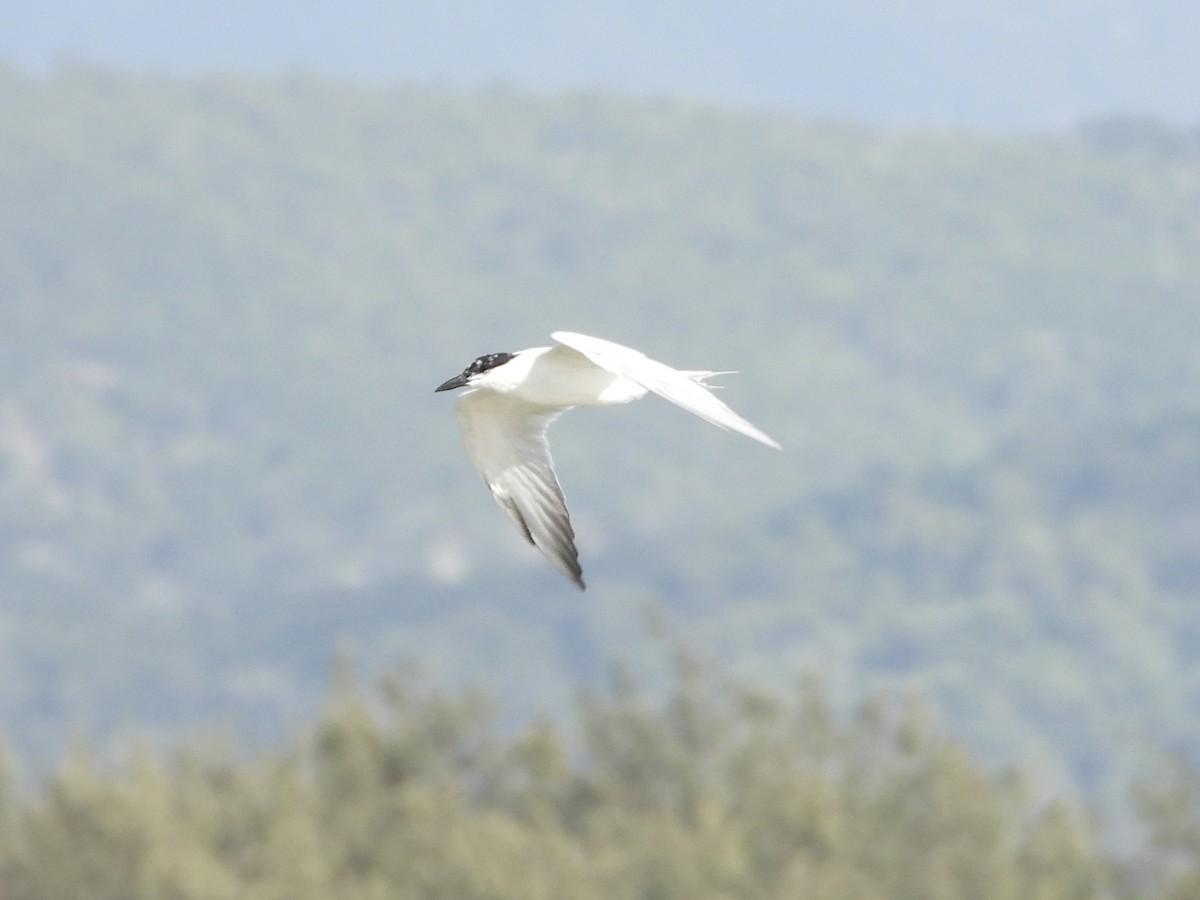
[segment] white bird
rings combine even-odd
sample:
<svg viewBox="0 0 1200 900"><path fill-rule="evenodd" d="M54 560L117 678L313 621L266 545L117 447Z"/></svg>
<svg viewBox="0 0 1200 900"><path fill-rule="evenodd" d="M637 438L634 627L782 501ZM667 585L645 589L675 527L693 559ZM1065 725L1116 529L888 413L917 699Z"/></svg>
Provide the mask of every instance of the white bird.
<svg viewBox="0 0 1200 900"><path fill-rule="evenodd" d="M629 403L651 391L719 427L740 433L778 450L779 444L712 395L704 379L727 372L679 371L622 345L576 333L561 331L551 334L558 345L484 355L474 360L463 372L438 386L435 393L464 387L469 389L455 402L455 412L465 440L467 455L501 506L532 545L542 552L554 567L581 589L585 589L566 502L553 467L546 436L549 425L562 412L575 406L603 406Z"/></svg>

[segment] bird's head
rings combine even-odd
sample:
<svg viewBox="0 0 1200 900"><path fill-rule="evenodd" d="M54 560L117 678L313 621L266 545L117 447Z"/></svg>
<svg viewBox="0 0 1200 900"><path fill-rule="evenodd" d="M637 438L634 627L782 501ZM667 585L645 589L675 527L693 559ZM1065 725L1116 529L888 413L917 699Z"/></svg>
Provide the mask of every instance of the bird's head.
<svg viewBox="0 0 1200 900"><path fill-rule="evenodd" d="M503 365L515 357L515 353L499 352L481 356L473 361L458 375L448 380L436 388L435 393L469 386L480 375L490 370Z"/></svg>

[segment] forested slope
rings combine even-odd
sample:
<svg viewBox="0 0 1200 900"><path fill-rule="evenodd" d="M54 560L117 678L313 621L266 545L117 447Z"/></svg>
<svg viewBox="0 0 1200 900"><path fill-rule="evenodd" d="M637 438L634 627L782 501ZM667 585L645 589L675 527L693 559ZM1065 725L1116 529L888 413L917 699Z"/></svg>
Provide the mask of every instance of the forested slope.
<svg viewBox="0 0 1200 900"><path fill-rule="evenodd" d="M819 670L840 707L876 688L930 696L955 731L989 760L1027 760L1048 779L1119 792L1170 747L1195 753L1200 739L1200 355L1200 140L1137 120L1096 123L1075 133L997 140L958 134L899 133L599 95L540 97L507 90L364 89L310 78L169 80L80 67L39 79L0 73L0 671L0 715L25 758L59 746L68 724L172 731L202 719L232 717L267 735L311 709L335 645L341 640L367 665L421 658L440 684L485 683L514 720L566 707L578 681L592 682L614 656L640 657L640 610L654 605L738 673L778 684ZM530 346L567 327L623 341L683 367L735 368L722 397L786 445L778 456L648 401L628 409L577 413L556 426L555 450L578 527L589 592L578 598L512 532L466 463L449 404L431 389L479 353Z"/></svg>
<svg viewBox="0 0 1200 900"><path fill-rule="evenodd" d="M1180 769L1143 788L1140 809L1149 839L1137 853L1114 854L1097 839L1097 824L1062 800L1045 801L1017 773L989 773L972 755L931 725L924 707L868 700L851 717L836 714L815 682L782 696L730 681L685 648L677 651L662 703L651 703L627 675L579 699L568 724L539 721L502 734L479 695L432 690L417 673L389 673L367 691L341 666L321 717L271 752L246 761L218 736L184 742L170 754L134 748L115 766L80 745L38 793L0 781L0 875L7 900L281 897L530 898L830 898L1051 900L1187 900L1200 884L1200 771Z"/></svg>

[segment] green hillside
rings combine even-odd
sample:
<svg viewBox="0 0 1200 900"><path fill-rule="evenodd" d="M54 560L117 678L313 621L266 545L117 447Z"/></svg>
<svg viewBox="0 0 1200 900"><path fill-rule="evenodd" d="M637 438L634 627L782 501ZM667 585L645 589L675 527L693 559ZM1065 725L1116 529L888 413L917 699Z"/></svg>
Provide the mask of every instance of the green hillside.
<svg viewBox="0 0 1200 900"><path fill-rule="evenodd" d="M391 676L370 694L342 682L319 721L280 750L249 764L218 743L194 741L169 760L142 752L115 770L78 751L37 797L0 790L0 875L10 900L227 900L231 898L477 898L487 900L654 898L829 898L1063 900L1184 900L1198 884L1200 854L1177 845L1176 823L1194 826L1198 819L1155 812L1156 839L1142 869L1113 865L1097 848L1092 828L1060 803L1036 809L1019 779L989 776L957 745L931 733L917 708L892 721L868 704L851 724L839 724L813 688L787 701L715 683L686 663L664 709L646 703L631 685L588 697L577 706L577 731L587 737L576 753L554 723L534 723L512 736L500 736L476 697L440 694L409 677Z"/></svg>
<svg viewBox="0 0 1200 900"><path fill-rule="evenodd" d="M3 731L34 770L74 726L119 743L126 729L164 734L226 718L265 739L312 712L336 645L371 667L420 659L440 685L484 685L511 723L559 712L616 657L661 678L641 622L650 607L740 676L778 685L817 671L840 709L875 691L925 697L985 761L1025 763L1039 783L1117 796L1175 749L1200 757L1200 137L1133 120L1095 123L1074 133L1010 138L889 132L615 96L357 87L309 78L176 80L76 67L40 79L0 72L0 694ZM626 342L681 367L735 368L722 397L786 446L776 455L650 400L627 409L576 413L556 426L555 454L576 521L589 592L579 597L517 537L467 464L448 401L431 389L478 354L540 344L562 327Z"/></svg>

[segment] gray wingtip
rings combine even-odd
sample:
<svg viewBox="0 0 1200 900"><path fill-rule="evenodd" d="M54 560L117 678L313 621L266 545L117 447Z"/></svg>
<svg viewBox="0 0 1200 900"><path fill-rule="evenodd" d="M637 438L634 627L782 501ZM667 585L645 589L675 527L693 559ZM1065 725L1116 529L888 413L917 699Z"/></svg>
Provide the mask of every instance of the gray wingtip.
<svg viewBox="0 0 1200 900"><path fill-rule="evenodd" d="M737 431L750 438L764 445L779 451L783 450L783 446L768 435L739 416L740 421L738 427L733 427L719 422L715 424L733 431Z"/></svg>
<svg viewBox="0 0 1200 900"><path fill-rule="evenodd" d="M561 570L580 591L586 591L586 586L582 576L582 569L578 561L577 553L571 558L561 560L564 564ZM573 544L571 549L574 550Z"/></svg>

